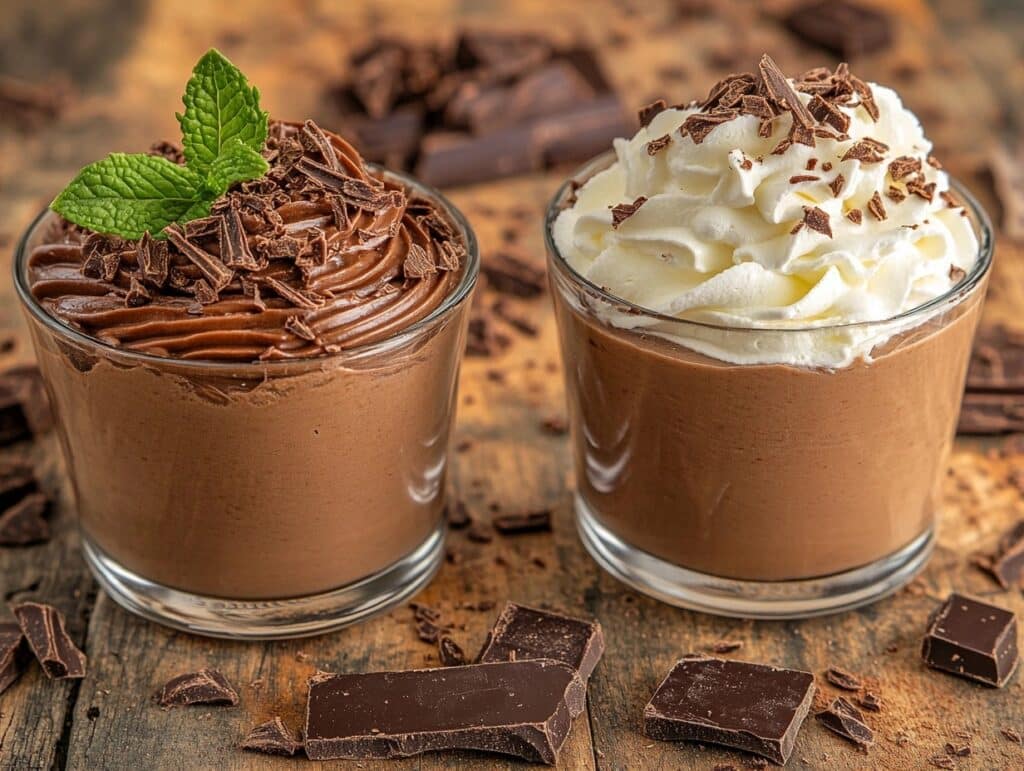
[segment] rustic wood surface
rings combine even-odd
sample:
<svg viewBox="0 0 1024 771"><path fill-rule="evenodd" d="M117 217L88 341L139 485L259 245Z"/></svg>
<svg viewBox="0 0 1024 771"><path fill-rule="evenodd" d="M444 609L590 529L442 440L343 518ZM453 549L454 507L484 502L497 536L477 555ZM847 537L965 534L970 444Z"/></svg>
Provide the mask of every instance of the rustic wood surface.
<svg viewBox="0 0 1024 771"><path fill-rule="evenodd" d="M725 638L744 642L734 656L815 671L836 665L868 677L886 703L882 713L868 715L879 741L863 755L809 719L800 735L790 766L821 769L928 768L928 759L968 733L974 754L956 761L959 769L1024 768L1024 748L1001 736L1002 727L1024 732L1024 676L998 692L925 670L917 650L927 615L950 589L975 593L1024 614L1021 592L1003 592L970 564L971 553L991 546L1001 531L1024 512L1020 491L1008 479L1024 462L1024 442L960 439L951 460L937 553L922 577L894 596L864 610L807 622L771 623L718 619L661 605L625 588L599 571L577 542L570 515L571 474L567 438L542 431L542 419L564 412L552 315L546 299L514 303L541 326L539 337L518 337L508 353L490 360L470 359L464 365L456 441L471 440L471 447L454 455L452 486L478 520L488 520L492 501L507 509L551 505L556 512L554 533L472 543L459 531L449 538L453 559L419 599L444 610L466 652L475 653L495 613L459 609L465 603L511 599L597 616L605 626L608 649L591 682L587 712L576 723L560 758L563 768L712 769L718 762L742 767L750 758L716 748L650 742L640 734L641 710L662 675L679 656ZM449 34L461 23L542 29L567 39L579 34L603 47L610 76L630 106L663 94L676 101L696 96L725 71L751 67L761 49L771 51L786 69L835 62L830 55L797 42L773 20L790 2L736 2L713 14L678 10L702 5L692 2L552 3L547 0L328 2L183 3L167 1L67 0L46 3L7 1L0 39L0 73L40 82L68 82L75 99L61 119L25 133L0 123L0 271L6 278L15 237L76 169L110 150L144 150L152 139L178 134L173 114L191 64L211 44L220 47L258 84L273 115L314 117L333 129L339 122L323 88L344 74L346 53L375 30L415 37ZM90 675L79 683L53 683L34 667L0 697L0 767L18 769L281 768L295 762L242 753L236 747L249 728L275 714L299 727L307 676L316 670L357 671L437 664L435 650L417 639L406 607L340 633L302 641L250 644L208 640L173 632L129 615L98 591L78 553L71 503L54 436L35 445L4 450L4 457L31 457L58 499L54 539L41 547L0 550L0 590L6 598L35 598L58 605L89 656ZM1023 10L1013 2L888 2L901 19L896 46L855 64L860 75L897 85L925 123L941 157L998 214L983 168L989 142L1024 128ZM540 216L563 171L452 191L478 230L485 254L497 246L517 207L528 207L532 218L520 244L540 258ZM241 691L239 707L162 711L151 702L151 694L167 677L203 666L217 666ZM985 321L1024 325L1024 250L1001 243ZM19 345L0 365L32 358L9 279L0 280L0 329L14 333ZM522 764L461 752L426 756L379 768L514 767ZM819 699L838 693L823 683Z"/></svg>

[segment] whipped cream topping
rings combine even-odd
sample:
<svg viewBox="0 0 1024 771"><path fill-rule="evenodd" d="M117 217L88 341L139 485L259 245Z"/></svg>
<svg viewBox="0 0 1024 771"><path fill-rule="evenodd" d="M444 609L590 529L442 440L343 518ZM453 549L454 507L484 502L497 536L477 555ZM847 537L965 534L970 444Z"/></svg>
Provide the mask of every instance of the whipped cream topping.
<svg viewBox="0 0 1024 771"><path fill-rule="evenodd" d="M977 260L978 242L970 220L949 190L949 177L930 156L931 147L917 119L891 89L854 80L860 89L823 107L816 84L850 77L842 65L834 77L821 69L804 75L788 93L825 120L808 129L806 110L774 109L764 116L765 100L756 96L737 111L718 105L691 106L661 110L633 138L615 140L616 161L577 191L575 204L561 212L552 228L556 247L575 271L617 297L656 313L733 329L681 325L607 308L598 309L608 323L627 328L642 327L711 357L738 364L776 363L837 369L871 356L871 350L924 318L885 321L947 292ZM748 74L737 90L771 95L772 84L760 85ZM837 327L872 320L880 324Z"/></svg>

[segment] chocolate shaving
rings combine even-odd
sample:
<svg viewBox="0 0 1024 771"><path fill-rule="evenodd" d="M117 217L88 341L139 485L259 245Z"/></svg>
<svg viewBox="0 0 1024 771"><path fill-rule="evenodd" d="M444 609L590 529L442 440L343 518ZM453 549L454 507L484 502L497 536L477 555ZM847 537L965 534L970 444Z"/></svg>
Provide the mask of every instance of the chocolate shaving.
<svg viewBox="0 0 1024 771"><path fill-rule="evenodd" d="M25 643L24 637L19 626L14 623L0 623L0 695L18 679L30 663L31 655Z"/></svg>
<svg viewBox="0 0 1024 771"><path fill-rule="evenodd" d="M800 124L805 128L813 127L815 121L814 117L797 95L774 61L768 54L764 54L759 63L758 68L761 75L763 85L769 99L773 101L780 107L788 110L793 114L794 122Z"/></svg>
<svg viewBox="0 0 1024 771"><path fill-rule="evenodd" d="M948 208L960 208L964 205L952 191L946 190L939 193L939 197L945 202Z"/></svg>
<svg viewBox="0 0 1024 771"><path fill-rule="evenodd" d="M845 178L843 174L838 174L829 184L830 191L834 197L838 197L840 194L845 184Z"/></svg>
<svg viewBox="0 0 1024 771"><path fill-rule="evenodd" d="M327 168L340 172L343 168L331 141L317 124L311 120L306 120L299 133L299 142L302 148L320 155ZM296 162L300 159L296 157Z"/></svg>
<svg viewBox="0 0 1024 771"><path fill-rule="evenodd" d="M218 230L221 253L221 257L227 267L251 271L258 270L260 266L250 249L237 205L231 205L219 218L219 226Z"/></svg>
<svg viewBox="0 0 1024 771"><path fill-rule="evenodd" d="M814 175L808 175L794 175L789 178L789 184L797 184L805 182L819 181L821 177Z"/></svg>
<svg viewBox="0 0 1024 771"><path fill-rule="evenodd" d="M876 220L882 221L887 219L887 213L879 193L876 191L869 201L867 206L868 210Z"/></svg>
<svg viewBox="0 0 1024 771"><path fill-rule="evenodd" d="M646 150L649 156L653 156L669 145L671 142L671 137L668 133L658 138L650 141L646 144Z"/></svg>
<svg viewBox="0 0 1024 771"><path fill-rule="evenodd" d="M337 195L348 204L372 212L378 212L392 203L389 193L363 180L336 171L307 157L302 157L295 166L295 170Z"/></svg>
<svg viewBox="0 0 1024 771"><path fill-rule="evenodd" d="M138 307L146 304L150 302L152 298L151 294L139 280L136 276L130 277L130 287L125 299L127 307Z"/></svg>
<svg viewBox="0 0 1024 771"><path fill-rule="evenodd" d="M879 696L871 691L866 691L863 695L858 698L858 704L864 709L874 712L881 712L883 704Z"/></svg>
<svg viewBox="0 0 1024 771"><path fill-rule="evenodd" d="M316 334L300 316L289 316L285 323L285 329L300 338L309 341L316 341Z"/></svg>
<svg viewBox="0 0 1024 771"><path fill-rule="evenodd" d="M808 105L808 110L817 121L831 126L841 133L846 133L850 125L850 118L833 103L827 100L820 94L814 94Z"/></svg>
<svg viewBox="0 0 1024 771"><path fill-rule="evenodd" d="M467 663L465 654L461 647L448 635L440 635L438 642L439 656L442 666L461 666Z"/></svg>
<svg viewBox="0 0 1024 771"><path fill-rule="evenodd" d="M855 224L861 224L863 220L863 216L860 209L852 209L846 214L846 218Z"/></svg>
<svg viewBox="0 0 1024 771"><path fill-rule="evenodd" d="M551 511L547 509L539 509L541 510L504 514L493 519L493 525L496 530L503 535L516 535L525 533L547 531L551 531Z"/></svg>
<svg viewBox="0 0 1024 771"><path fill-rule="evenodd" d="M648 199L644 196L640 196L631 203L621 203L611 208L612 218L612 225L613 229L617 229L621 224L636 213Z"/></svg>
<svg viewBox="0 0 1024 771"><path fill-rule="evenodd" d="M920 159L909 156L901 156L891 161L888 167L888 171L893 180L898 181L903 179L909 175L919 173L922 167Z"/></svg>
<svg viewBox="0 0 1024 771"><path fill-rule="evenodd" d="M167 241L153 239L147 230L138 243L136 249L136 259L142 275L143 280L158 289L163 287L167 280L168 274L169 259Z"/></svg>
<svg viewBox="0 0 1024 771"><path fill-rule="evenodd" d="M749 115L757 117L765 121L770 121L776 116L769 102L765 97L755 94L746 94L741 97L739 112L743 115Z"/></svg>
<svg viewBox="0 0 1024 771"><path fill-rule="evenodd" d="M897 203L901 202L906 199L907 195L904 191L894 185L890 185L886 193L887 197Z"/></svg>
<svg viewBox="0 0 1024 771"><path fill-rule="evenodd" d="M817 164L817 158L810 157L805 165L805 169L809 171L814 170Z"/></svg>
<svg viewBox="0 0 1024 771"><path fill-rule="evenodd" d="M738 115L737 111L728 109L712 113L695 113L687 117L680 128L681 134L690 136L696 144L700 144L717 126L735 119Z"/></svg>
<svg viewBox="0 0 1024 771"><path fill-rule="evenodd" d="M258 279L263 285L270 289L281 298L292 304L295 307L312 310L319 307L324 303L321 298L315 298L309 293L303 292L271 276L263 276Z"/></svg>
<svg viewBox="0 0 1024 771"><path fill-rule="evenodd" d="M47 675L50 679L80 679L86 675L86 657L76 645L66 630L64 617L54 606L33 602L27 602L10 606L33 653Z"/></svg>
<svg viewBox="0 0 1024 771"><path fill-rule="evenodd" d="M857 142L848 149L841 159L843 161L854 159L864 164L871 164L878 163L884 160L884 157L876 144L866 139Z"/></svg>
<svg viewBox="0 0 1024 771"><path fill-rule="evenodd" d="M271 755L292 756L303 747L297 734L287 728L280 717L275 716L274 718L253 728L241 745L242 749Z"/></svg>
<svg viewBox="0 0 1024 771"><path fill-rule="evenodd" d="M641 127L645 127L649 125L652 120L659 114L667 108L667 104L664 99L660 99L640 109L638 113L638 117Z"/></svg>
<svg viewBox="0 0 1024 771"><path fill-rule="evenodd" d="M209 305L215 303L219 300L219 294L209 284L205 279L199 279L192 286L192 290L196 301L201 305Z"/></svg>
<svg viewBox="0 0 1024 771"><path fill-rule="evenodd" d="M203 669L196 672L182 674L171 679L156 693L155 698L160 706L167 708L200 704L207 705L221 705L232 706L237 705L239 698L237 692L219 671L211 669Z"/></svg>
<svg viewBox="0 0 1024 771"><path fill-rule="evenodd" d="M936 183L925 183L919 178L915 178L910 180L905 184L908 192L929 202L933 200L936 187Z"/></svg>
<svg viewBox="0 0 1024 771"><path fill-rule="evenodd" d="M411 244L403 265L403 272L406 278L420 279L426 276L437 272L437 266L432 258L430 253L423 247L418 244Z"/></svg>
<svg viewBox="0 0 1024 771"><path fill-rule="evenodd" d="M833 234L831 228L829 215L823 210L817 207L813 207L805 206L803 222L810 229L832 238Z"/></svg>
<svg viewBox="0 0 1024 771"><path fill-rule="evenodd" d="M234 275L233 271L217 258L187 239L180 226L173 224L163 229L169 241L202 272L210 287L215 291L221 290L230 283Z"/></svg>
<svg viewBox="0 0 1024 771"><path fill-rule="evenodd" d="M853 743L864 750L874 744L874 735L870 728L864 723L862 713L845 698L837 697L826 710L817 713L815 717L823 726Z"/></svg>

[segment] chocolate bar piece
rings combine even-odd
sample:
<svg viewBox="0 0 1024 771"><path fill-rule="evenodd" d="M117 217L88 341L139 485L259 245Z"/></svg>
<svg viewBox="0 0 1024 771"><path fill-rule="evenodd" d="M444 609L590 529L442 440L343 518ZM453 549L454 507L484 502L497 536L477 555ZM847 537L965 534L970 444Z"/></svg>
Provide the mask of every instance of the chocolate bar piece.
<svg viewBox="0 0 1024 771"><path fill-rule="evenodd" d="M1024 333L1001 324L981 327L973 349L966 384L967 390L971 392L1013 393L1024 394Z"/></svg>
<svg viewBox="0 0 1024 771"><path fill-rule="evenodd" d="M241 745L242 749L266 754L288 756L292 756L303 746L297 735L285 726L280 717L275 717L270 720L253 728Z"/></svg>
<svg viewBox="0 0 1024 771"><path fill-rule="evenodd" d="M827 709L817 713L815 717L823 726L860 747L866 749L874 744L874 736L872 731L865 723L862 713L851 703L843 697L836 697Z"/></svg>
<svg viewBox="0 0 1024 771"><path fill-rule="evenodd" d="M994 553L977 560L976 564L990 574L1003 589L1009 590L1019 583L1024 575L1024 520L1020 520L1000 538Z"/></svg>
<svg viewBox="0 0 1024 771"><path fill-rule="evenodd" d="M1000 434L1024 431L1024 394L1007 394L974 392L968 391L964 396L957 431L963 434Z"/></svg>
<svg viewBox="0 0 1024 771"><path fill-rule="evenodd" d="M534 659L555 659L575 669L584 683L588 680L604 652L605 644L600 623L508 602L490 631L477 661L482 662L515 661Z"/></svg>
<svg viewBox="0 0 1024 771"><path fill-rule="evenodd" d="M1018 665L1017 624L1015 614L1002 608L953 592L931 618L922 647L922 656L927 666L1000 688L1009 680Z"/></svg>
<svg viewBox="0 0 1024 771"><path fill-rule="evenodd" d="M662 682L644 711L644 732L650 738L665 741L694 741L717 744L761 755L779 764L785 764L793 750L798 731L810 708L815 690L814 677L811 673L745 662L694 655L680 660Z"/></svg>
<svg viewBox="0 0 1024 771"><path fill-rule="evenodd" d="M42 603L27 602L10 606L33 653L47 675L52 679L75 679L84 678L86 671L86 657L71 639L66 630L64 617L56 608Z"/></svg>
<svg viewBox="0 0 1024 771"><path fill-rule="evenodd" d="M233 687L219 671L211 669L205 669L194 672L187 673L171 678L156 694L157 703L163 707L187 706L196 704L232 706L238 704L238 695Z"/></svg>
<svg viewBox="0 0 1024 771"><path fill-rule="evenodd" d="M34 367L25 366L8 369L0 375L0 445L7 445L45 432L53 425L49 405L38 369Z"/></svg>
<svg viewBox="0 0 1024 771"><path fill-rule="evenodd" d="M31 658L31 654L26 646L24 636L19 626L12 623L0 623L0 695L19 678Z"/></svg>
<svg viewBox="0 0 1024 771"><path fill-rule="evenodd" d="M571 715L581 712L585 701L585 686L575 670L558 661L535 660L368 674L315 675L310 682L305 738L306 755L312 760L408 757L433 750L472 749L516 756L532 762L554 764L570 727Z"/></svg>

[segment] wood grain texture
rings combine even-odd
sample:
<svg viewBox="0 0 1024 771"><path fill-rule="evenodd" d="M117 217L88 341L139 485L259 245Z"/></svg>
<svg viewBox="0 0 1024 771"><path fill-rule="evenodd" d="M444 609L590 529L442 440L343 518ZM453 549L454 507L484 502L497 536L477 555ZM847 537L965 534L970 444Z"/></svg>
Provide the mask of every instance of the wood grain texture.
<svg viewBox="0 0 1024 771"><path fill-rule="evenodd" d="M895 596L862 611L807 622L771 623L718 619L661 605L625 588L599 571L575 538L570 507L571 474L567 439L542 431L541 420L564 411L553 317L546 299L508 302L541 326L538 338L518 337L509 352L492 360L468 359L463 368L456 445L468 439L472 446L453 455L452 488L478 520L489 520L493 502L505 509L551 505L555 532L472 544L462 531L450 535L451 561L418 600L443 610L465 652L475 654L497 612L460 609L467 603L510 599L600 617L609 648L591 681L587 711L575 724L560 762L571 769L709 769L722 762L742 767L747 758L720 749L651 742L640 734L642 707L675 659L725 638L744 642L731 656L822 672L832 664L867 677L886 705L868 717L879 743L864 756L812 721L804 725L791 766L816 769L921 768L961 731L972 735L973 755L960 768L1011 768L1024 766L1024 749L999 735L1004 726L1024 732L1024 677L998 692L925 670L917 646L929 612L950 589L980 594L1024 615L1021 592L1004 593L968 563L971 553L991 547L1003 529L1024 514L1020 492L1007 481L1024 463L1024 444L960 441L951 462L936 556L921 578ZM733 2L723 16L678 13L681 3L593 1L586 9L539 0L489 0L485 2L249 2L244 13L230 14L214 4L133 1L125 14L74 0L39 7L19 2L18 19L0 35L7 47L0 62L21 76L53 77L69 66L79 95L61 122L26 136L0 129L0 270L7 276L14 237L77 168L112 149L139 150L177 130L173 117L187 73L201 50L217 44L261 87L264 102L277 117L311 117L343 130L323 88L343 73L346 51L367 38L367 28L414 37L452 34L457 23L541 29L568 40L577 34L603 46L611 78L631 106L662 96L678 101L701 95L723 73L753 65L753 55L737 61L737 51L771 50L785 70L833 62L821 52L797 42L771 20L792 2ZM306 678L316 670L357 671L438 664L436 650L417 639L408 607L339 633L304 641L244 644L195 638L139 620L99 595L81 560L55 441L52 437L34 449L15 447L9 455L31 453L44 470L47 488L60 494L54 541L25 550L0 550L0 592L57 603L90 658L90 675L80 683L51 683L35 669L0 697L0 767L21 769L284 768L298 761L245 754L236 747L251 727L279 713L292 728L301 726ZM924 1L887 2L906 18L891 52L855 64L864 77L895 84L923 121L950 169L995 208L984 174L985 144L1018 121L1024 109L1019 90L1004 92L1018 48L966 3L939 2L939 18ZM519 243L540 258L542 210L563 171L453 190L453 198L475 225L485 254L499 247L517 209L527 208L532 218ZM205 666L218 667L240 691L239 707L160 710L150 697L166 678ZM985 319L1019 325L1024 299L1024 248L1002 244ZM523 764L468 752L383 763L340 764L359 768L504 768ZM17 333L21 359L31 356L9 282L0 282L0 328ZM83 39L61 56L39 57L32 46L58 46L62 7ZM964 30L965 45L947 45L948 29ZM117 46L88 44L109 34ZM984 138L965 137L964 120ZM822 683L820 700L837 692ZM1006 12L1017 27L1024 15ZM1004 93L1018 94L1009 108Z"/></svg>

